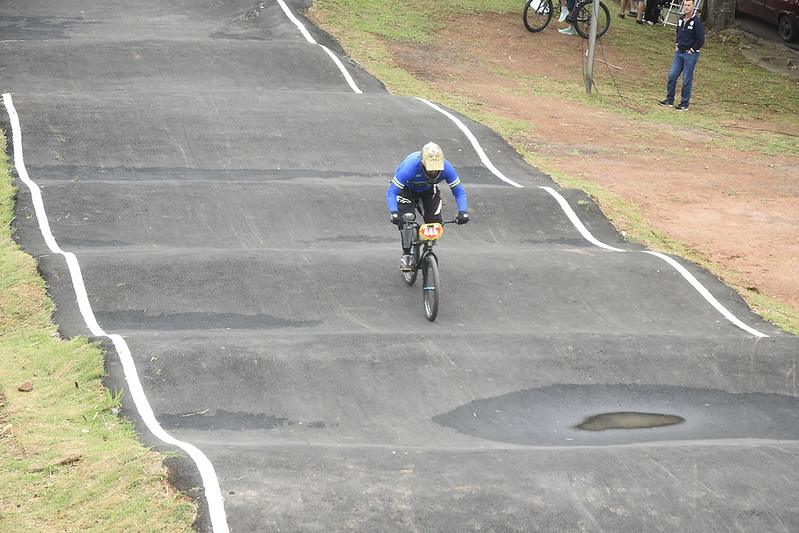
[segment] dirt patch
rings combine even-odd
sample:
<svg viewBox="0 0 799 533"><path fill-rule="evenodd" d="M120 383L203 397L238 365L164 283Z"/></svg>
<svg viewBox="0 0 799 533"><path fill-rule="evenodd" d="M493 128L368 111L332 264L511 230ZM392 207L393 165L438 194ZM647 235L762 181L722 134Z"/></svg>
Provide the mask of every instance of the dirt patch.
<svg viewBox="0 0 799 533"><path fill-rule="evenodd" d="M451 18L435 44L418 47L396 43L388 44L397 64L444 91L463 96L504 117L528 120L537 126L519 135L513 142L524 143L539 156L545 157L552 168L597 183L637 204L656 228L692 247L709 259L739 272L745 285L799 309L799 156L770 156L701 143L719 134L698 128L657 125L625 118L620 114L588 108L580 104L544 96L514 95L522 81L495 73L511 71L526 75L556 77L581 82L583 75L579 58L585 45L582 39L559 34L553 27L533 35L526 31L517 15L481 15L479 20L469 17ZM626 63L624 56L605 43L601 59L619 73L619 84L632 83L654 73ZM799 122L790 125L740 121L726 126L741 129L775 131L791 139L799 138ZM656 94L650 102L633 104L652 108L661 94ZM668 64L657 75L665 79ZM624 64L623 75L616 66Z"/></svg>
<svg viewBox="0 0 799 533"><path fill-rule="evenodd" d="M799 51L793 49L786 46L769 41L744 32L735 32L730 35L730 39L741 44L744 55L751 61L762 68L791 78L799 80Z"/></svg>

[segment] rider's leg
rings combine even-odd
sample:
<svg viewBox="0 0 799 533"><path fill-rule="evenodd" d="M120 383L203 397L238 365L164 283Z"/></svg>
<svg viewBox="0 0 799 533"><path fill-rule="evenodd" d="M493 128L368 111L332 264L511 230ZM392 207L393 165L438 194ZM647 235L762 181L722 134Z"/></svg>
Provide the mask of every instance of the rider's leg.
<svg viewBox="0 0 799 533"><path fill-rule="evenodd" d="M410 252L412 237L412 228L406 228L404 223L402 222L403 216L407 213L415 213L416 198L412 191L407 190L397 195L398 207L401 221L399 225L399 229L401 233L403 254L408 255Z"/></svg>
<svg viewBox="0 0 799 533"><path fill-rule="evenodd" d="M434 185L432 188L420 194L423 206L424 219L425 223L443 222L442 210L443 206L443 202L440 195L440 191L438 185Z"/></svg>

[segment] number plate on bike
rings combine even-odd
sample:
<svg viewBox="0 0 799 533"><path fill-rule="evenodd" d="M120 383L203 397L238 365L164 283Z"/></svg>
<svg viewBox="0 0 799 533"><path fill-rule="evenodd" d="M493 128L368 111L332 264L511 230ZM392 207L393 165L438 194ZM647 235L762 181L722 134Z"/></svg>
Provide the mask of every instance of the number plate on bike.
<svg viewBox="0 0 799 533"><path fill-rule="evenodd" d="M419 235L422 240L426 240L431 241L438 239L443 233L443 226L439 223L430 223L421 225L419 229Z"/></svg>

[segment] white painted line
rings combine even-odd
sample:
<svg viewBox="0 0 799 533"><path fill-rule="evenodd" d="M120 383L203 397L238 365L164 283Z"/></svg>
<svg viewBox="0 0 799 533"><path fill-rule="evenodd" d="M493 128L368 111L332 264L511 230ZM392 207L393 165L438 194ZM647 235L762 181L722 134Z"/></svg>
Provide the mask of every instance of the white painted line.
<svg viewBox="0 0 799 533"><path fill-rule="evenodd" d="M555 198L571 222L584 238L596 246L609 250L617 252L624 252L625 250L613 247L601 242L594 237L583 224L563 196L553 189L542 185L540 188L546 191Z"/></svg>
<svg viewBox="0 0 799 533"><path fill-rule="evenodd" d="M735 316L728 310L684 267L674 259L658 252L650 251L643 252L660 258L665 261L678 271L715 309L736 326L753 335L759 337L767 337L769 336L745 324Z"/></svg>
<svg viewBox="0 0 799 533"><path fill-rule="evenodd" d="M736 317L719 302L715 299L709 291L689 272L675 260L661 253L649 251L643 252L660 258L665 261L681 274L719 313L736 326L753 335L760 337L766 337L768 336L748 326ZM541 187L556 199L567 216L575 227L583 236L586 240L599 247L613 251L624 252L625 250L612 247L597 240L585 227L571 208L565 198L550 187Z"/></svg>
<svg viewBox="0 0 799 533"><path fill-rule="evenodd" d="M278 0L278 3L286 15L295 25L309 43L318 45L331 57L339 69L352 90L357 94L362 94L362 91L359 89L354 80L338 57L327 47L316 42L307 29L288 7L283 0Z"/></svg>
<svg viewBox="0 0 799 533"><path fill-rule="evenodd" d="M120 358L131 397L148 430L163 442L180 448L192 458L201 474L214 533L229 533L224 507L224 501L213 466L204 454L192 444L181 441L168 434L157 421L141 384L130 349L121 335L105 333L97 322L89 301L78 259L73 253L65 252L60 248L51 231L39 186L31 180L24 164L20 121L10 94L4 92L3 99L10 118L13 137L13 154L15 167L20 178L29 188L42 235L48 247L52 252L63 256L68 266L80 311L88 328L94 337L106 337L112 341Z"/></svg>
<svg viewBox="0 0 799 533"><path fill-rule="evenodd" d="M283 0L277 0L280 6L286 15L297 27L308 42L314 44L318 44L300 21L296 17L293 13L288 7Z"/></svg>
<svg viewBox="0 0 799 533"><path fill-rule="evenodd" d="M668 263L680 273L715 309L736 326L753 335L760 337L769 336L746 325L716 300L704 286L680 264L667 256L656 252L646 251L646 253L659 257ZM596 239L581 221L564 197L550 187L539 186L554 198L573 225L584 238L597 247L616 252L625 252L625 250L610 246ZM423 98L416 98L451 119L464 133L471 142L481 160L489 170L502 180L517 187L523 187L504 176L490 161L474 135L468 129L463 123L451 114Z"/></svg>
<svg viewBox="0 0 799 533"><path fill-rule="evenodd" d="M503 181L517 188L523 188L523 186L508 178L496 168L485 153L476 138L463 122L447 111L439 107L427 100L416 96L416 99L424 103L449 118L468 138L483 164L496 176Z"/></svg>
<svg viewBox="0 0 799 533"><path fill-rule="evenodd" d="M357 94L362 94L362 91L358 87L353 79L339 58L330 50L325 46L320 44L319 46L331 57L338 67L344 76L346 81L350 86L353 91Z"/></svg>
<svg viewBox="0 0 799 533"><path fill-rule="evenodd" d="M714 307L724 316L735 325L756 336L766 337L768 336L746 325L738 319L715 299L703 285L677 262L667 256L654 252L647 253L660 257L680 272L700 293ZM415 98L449 118L464 134L468 138L483 164L496 176L503 181L515 187L523 188L523 186L508 178L494 166L474 135L462 121L447 111L427 100L420 97ZM610 246L596 239L587 229L562 195L550 187L543 186L539 187L546 191L555 198L571 222L584 238L596 246L615 252L624 252L625 250ZM294 15L282 0L277 1L290 20L295 24L310 43L317 44L308 31ZM351 87L357 94L362 94L341 62L327 47L320 45L336 63Z"/></svg>

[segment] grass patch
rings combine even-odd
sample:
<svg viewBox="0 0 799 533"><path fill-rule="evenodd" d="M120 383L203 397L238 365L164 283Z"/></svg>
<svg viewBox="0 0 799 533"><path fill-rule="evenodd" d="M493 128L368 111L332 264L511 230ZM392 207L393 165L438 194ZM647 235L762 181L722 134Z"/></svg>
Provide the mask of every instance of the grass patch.
<svg viewBox="0 0 799 533"><path fill-rule="evenodd" d="M159 454L142 446L137 439L131 423L115 414L120 394L104 390L101 380L104 374L102 349L83 338L61 340L50 318L53 306L33 259L21 251L12 239L14 191L5 149L6 139L0 130L0 433L0 531L53 531L76 530L109 531L190 531L197 507L168 484L166 471ZM25 381L33 385L29 392L18 390Z"/></svg>
<svg viewBox="0 0 799 533"><path fill-rule="evenodd" d="M691 113L674 113L654 105L641 106L636 103L659 100L665 92L666 75L673 56L674 28L656 26L637 31L618 23L614 15L608 32L599 42L596 57L609 62L605 54L625 49L623 74L597 63L594 68L595 91L585 95L583 85L562 77L526 77L511 71L491 69L491 73L518 82L512 94L553 95L640 121L703 129L712 135L702 142L766 155L795 154L799 151L799 140L793 136L758 128L759 120L775 124L794 124L799 113L799 82L762 70L751 63L742 53L743 44L735 31L709 33L695 77ZM738 273L705 259L700 253L656 230L638 206L596 184L557 172L527 148L522 131L536 128L533 124L505 119L456 94L435 91L432 85L399 68L389 53L387 43L395 40L423 47L435 38L435 30L445 27L452 16L492 13L520 17L524 5L517 0L460 0L450 3L424 3L414 0L399 0L387 3L374 0L316 0L308 14L316 24L338 39L351 57L384 83L390 92L401 95L418 96L439 102L493 129L535 166L548 173L562 186L584 190L596 200L610 220L630 238L654 250L681 256L698 264L736 289L757 312L786 331L799 334L799 311L749 289L741 282ZM662 65L658 76L652 76L653 64ZM616 3L609 2L610 13L616 13Z"/></svg>

